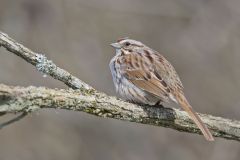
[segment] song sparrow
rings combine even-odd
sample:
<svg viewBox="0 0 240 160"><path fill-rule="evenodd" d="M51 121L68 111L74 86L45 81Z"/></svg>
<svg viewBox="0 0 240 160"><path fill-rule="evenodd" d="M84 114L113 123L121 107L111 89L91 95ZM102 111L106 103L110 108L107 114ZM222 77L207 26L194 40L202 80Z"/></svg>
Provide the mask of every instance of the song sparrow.
<svg viewBox="0 0 240 160"><path fill-rule="evenodd" d="M178 75L173 67L161 54L138 41L126 38L122 38L115 43L110 44L116 49L116 54L111 60L110 64L109 64L113 79L114 84L117 92L124 98L130 101L143 104L154 105L160 102L168 102L170 100L178 104L186 111L202 132L205 138L209 141L213 141L214 139L212 135L206 126L201 120L199 116L195 113L191 106L188 102L184 95L183 90L183 86Z"/></svg>

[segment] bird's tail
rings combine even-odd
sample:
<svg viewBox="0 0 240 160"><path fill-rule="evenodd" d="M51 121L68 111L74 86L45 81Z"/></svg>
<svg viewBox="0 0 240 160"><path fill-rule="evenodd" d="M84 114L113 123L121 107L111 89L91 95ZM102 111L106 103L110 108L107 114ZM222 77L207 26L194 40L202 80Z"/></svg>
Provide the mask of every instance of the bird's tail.
<svg viewBox="0 0 240 160"><path fill-rule="evenodd" d="M211 133L207 127L202 121L198 115L196 113L188 102L184 95L182 94L180 94L176 96L177 98L177 100L181 107L188 113L191 118L195 123L201 131L206 139L206 140L210 141L214 141L214 139Z"/></svg>

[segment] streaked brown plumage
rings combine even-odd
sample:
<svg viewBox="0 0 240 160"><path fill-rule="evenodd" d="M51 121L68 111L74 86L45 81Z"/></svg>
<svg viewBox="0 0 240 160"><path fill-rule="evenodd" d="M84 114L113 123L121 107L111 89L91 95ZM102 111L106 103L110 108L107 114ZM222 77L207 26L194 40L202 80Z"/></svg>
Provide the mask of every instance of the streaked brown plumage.
<svg viewBox="0 0 240 160"><path fill-rule="evenodd" d="M124 98L133 102L144 104L154 105L162 101L164 102L173 101L181 106L185 110L200 129L207 140L212 141L214 140L211 133L206 126L201 120L199 116L195 113L185 97L183 91L183 86L178 75L173 67L162 55L148 47L142 43L138 41L126 38L124 38L119 40L115 43L111 44L116 50L116 55L112 59L109 65L111 70L114 83L117 92Z"/></svg>

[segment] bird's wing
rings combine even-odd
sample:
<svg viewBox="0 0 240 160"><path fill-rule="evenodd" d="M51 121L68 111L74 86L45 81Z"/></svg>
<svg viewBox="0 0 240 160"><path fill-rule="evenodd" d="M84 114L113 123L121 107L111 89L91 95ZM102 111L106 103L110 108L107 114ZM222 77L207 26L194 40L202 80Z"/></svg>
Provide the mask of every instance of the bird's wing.
<svg viewBox="0 0 240 160"><path fill-rule="evenodd" d="M169 93L170 93L170 89L167 84L156 71L154 68L155 67L154 63L155 63L153 59L150 59L143 54L136 53L133 53L125 55L119 57L118 63L120 64L121 71L123 75L126 78L132 83L139 88L156 96L162 99L164 97L168 97Z"/></svg>
<svg viewBox="0 0 240 160"><path fill-rule="evenodd" d="M183 86L179 77L173 66L160 54L157 52L156 51L154 55L155 59L154 64L154 70L155 74L161 76L162 79L166 82L167 86L168 86L172 89L176 90L181 91L183 90Z"/></svg>

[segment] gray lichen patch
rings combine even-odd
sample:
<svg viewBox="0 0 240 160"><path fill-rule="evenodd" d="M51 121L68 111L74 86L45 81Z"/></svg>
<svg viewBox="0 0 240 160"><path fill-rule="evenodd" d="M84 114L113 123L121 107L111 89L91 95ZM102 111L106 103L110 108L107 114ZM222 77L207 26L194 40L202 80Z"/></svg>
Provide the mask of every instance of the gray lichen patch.
<svg viewBox="0 0 240 160"><path fill-rule="evenodd" d="M51 75L50 74L58 67L50 60L48 60L46 56L42 54L38 54L34 55L36 56L36 69L41 72L45 74Z"/></svg>

